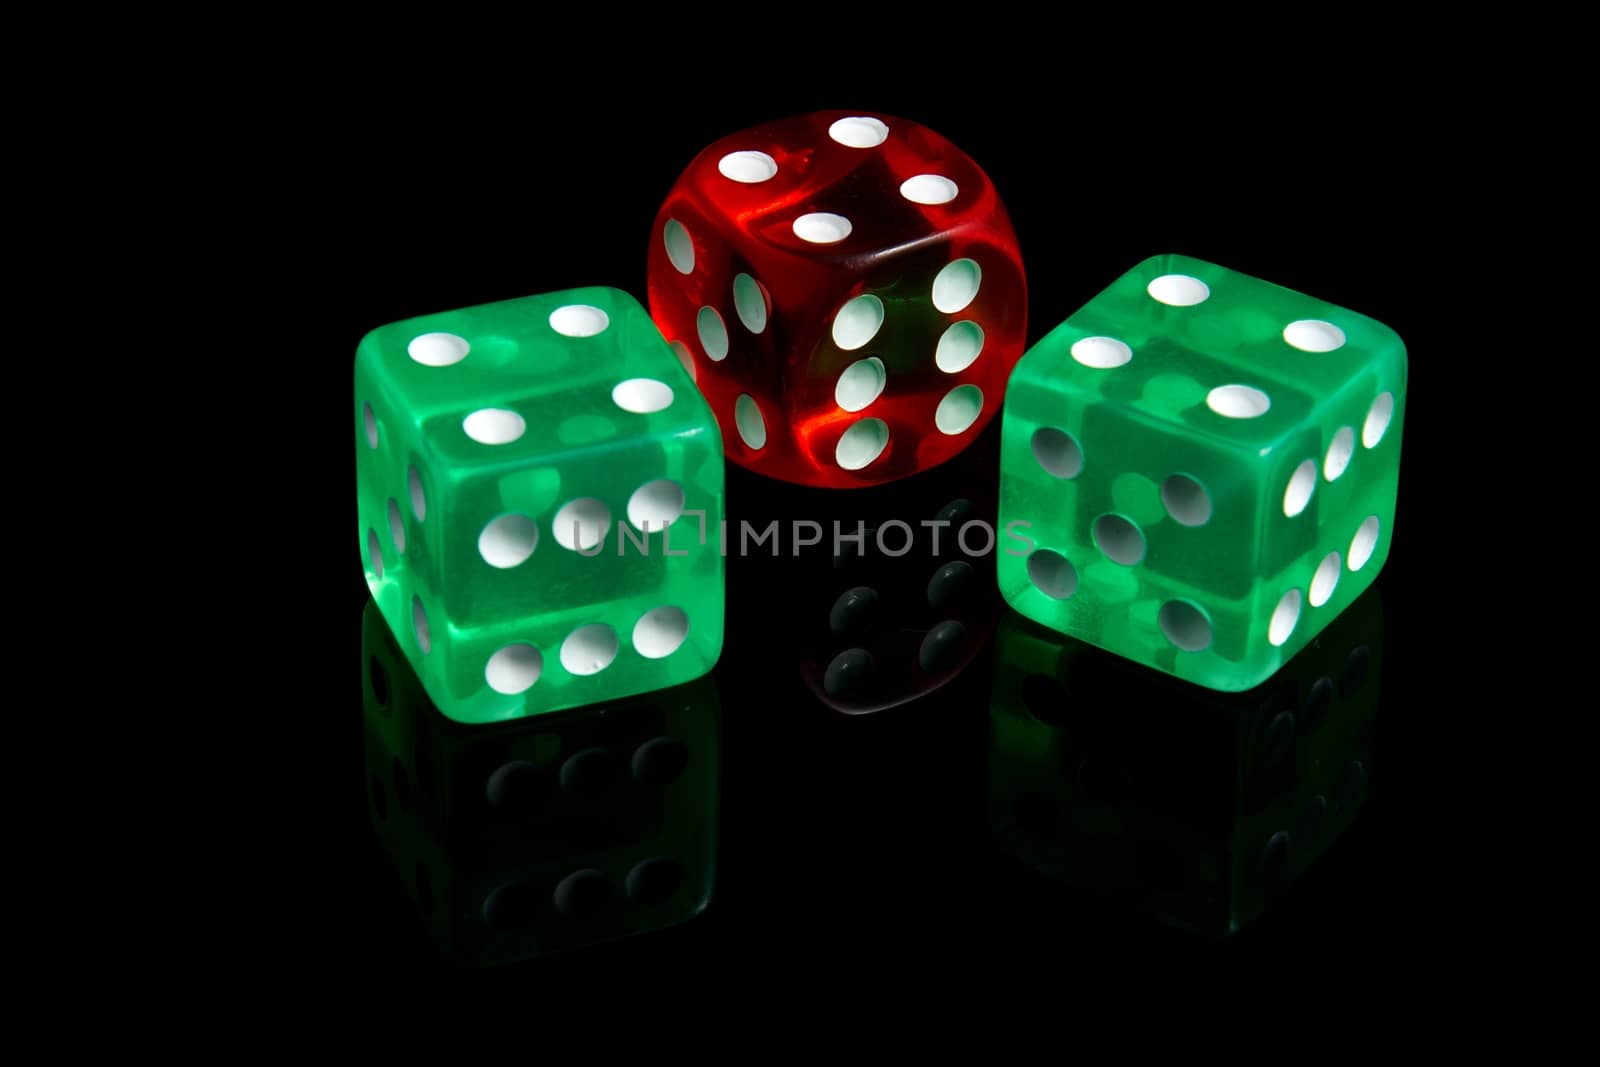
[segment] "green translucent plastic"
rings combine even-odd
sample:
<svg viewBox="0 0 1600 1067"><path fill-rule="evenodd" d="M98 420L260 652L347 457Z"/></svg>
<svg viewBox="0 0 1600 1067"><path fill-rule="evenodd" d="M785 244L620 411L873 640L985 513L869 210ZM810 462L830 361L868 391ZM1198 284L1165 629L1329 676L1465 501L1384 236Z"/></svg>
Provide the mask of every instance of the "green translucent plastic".
<svg viewBox="0 0 1600 1067"><path fill-rule="evenodd" d="M1237 692L1268 678L1369 586L1388 556L1395 510L1406 381L1405 347L1394 331L1365 316L1200 260L1161 255L1137 265L1041 340L1020 361L1008 385L1003 421L999 579L1002 594L1020 613L1051 628L1210 688Z"/></svg>
<svg viewBox="0 0 1600 1067"><path fill-rule="evenodd" d="M716 423L685 369L636 300L615 288L586 288L502 302L385 325L363 337L357 350L353 418L356 443L360 551L373 597L440 712L461 722L485 722L562 709L678 684L708 672L719 656L723 635L723 568L718 535L722 515L723 451Z"/></svg>

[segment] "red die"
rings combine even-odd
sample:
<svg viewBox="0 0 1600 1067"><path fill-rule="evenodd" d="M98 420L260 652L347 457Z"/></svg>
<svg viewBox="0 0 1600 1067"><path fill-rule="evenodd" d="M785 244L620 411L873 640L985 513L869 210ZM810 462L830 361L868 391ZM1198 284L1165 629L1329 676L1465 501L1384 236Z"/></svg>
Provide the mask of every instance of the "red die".
<svg viewBox="0 0 1600 1067"><path fill-rule="evenodd" d="M1016 235L994 187L976 163L939 134L903 119L826 111L758 126L714 143L691 161L656 216L648 258L648 295L652 318L689 367L721 425L728 459L759 473L817 487L855 487L882 483L941 464L961 451L1000 410L1005 384L1026 343L1026 287Z"/></svg>

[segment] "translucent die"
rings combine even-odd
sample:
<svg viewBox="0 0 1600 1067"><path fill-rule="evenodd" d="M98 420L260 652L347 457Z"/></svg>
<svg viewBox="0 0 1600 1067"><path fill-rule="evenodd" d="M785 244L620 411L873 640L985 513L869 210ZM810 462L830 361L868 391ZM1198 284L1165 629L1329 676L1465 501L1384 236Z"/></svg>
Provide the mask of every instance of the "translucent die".
<svg viewBox="0 0 1600 1067"><path fill-rule="evenodd" d="M1244 690L1267 678L1372 583L1387 557L1394 524L1406 379L1406 350L1393 330L1365 316L1194 258L1161 255L1136 266L1041 340L1019 363L1009 385L1003 424L1000 523L1009 533L997 565L1002 594L1020 613L1059 631L1213 689Z"/></svg>
<svg viewBox="0 0 1600 1067"><path fill-rule="evenodd" d="M1000 410L1004 384L1026 341L1026 289L1017 239L995 188L976 162L937 133L904 118L829 111L768 123L716 141L692 160L658 212L648 251L650 313L687 362L722 427L730 460L769 477L821 487L878 485L940 464L965 449Z"/></svg>

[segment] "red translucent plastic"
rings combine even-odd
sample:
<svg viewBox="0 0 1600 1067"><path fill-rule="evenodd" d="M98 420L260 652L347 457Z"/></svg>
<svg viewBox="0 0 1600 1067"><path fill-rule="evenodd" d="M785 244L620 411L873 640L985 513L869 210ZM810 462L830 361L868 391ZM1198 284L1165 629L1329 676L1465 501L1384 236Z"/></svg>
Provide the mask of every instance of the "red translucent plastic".
<svg viewBox="0 0 1600 1067"><path fill-rule="evenodd" d="M893 116L841 111L816 113L766 124L721 139L700 152L681 175L656 216L649 247L648 294L652 318L693 372L720 425L728 459L762 475L822 488L877 485L939 465L962 451L1000 411L1006 382L1025 345L1027 290L1015 232L995 188L978 164L935 131ZM874 332L871 300L853 305L836 343L835 320L845 303L866 295L881 303L882 322ZM937 300L934 281L948 268Z"/></svg>

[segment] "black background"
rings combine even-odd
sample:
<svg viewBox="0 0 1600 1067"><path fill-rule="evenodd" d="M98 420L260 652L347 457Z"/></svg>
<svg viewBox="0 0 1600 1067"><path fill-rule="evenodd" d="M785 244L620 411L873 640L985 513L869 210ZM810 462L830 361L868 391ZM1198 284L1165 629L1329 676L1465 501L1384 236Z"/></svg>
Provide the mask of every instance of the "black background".
<svg viewBox="0 0 1600 1067"><path fill-rule="evenodd" d="M737 690L765 694L758 707L724 700L723 854L717 895L707 913L681 929L474 976L471 981L536 989L666 979L692 969L759 985L791 982L797 970L818 967L867 992L909 977L967 982L973 974L1117 959L1279 957L1313 969L1405 950L1438 932L1458 874L1429 847L1438 815L1431 719L1441 701L1419 632L1437 609L1431 591L1445 446L1437 437L1447 406L1439 307L1425 283L1431 213L1427 126L1420 114L1392 98L1361 107L1311 73L1286 69L1260 81L1190 82L1124 100L1102 90L1008 91L1002 73L916 80L896 86L768 83L758 92L701 72L663 99L617 112L582 99L583 86L552 79L526 85L527 109L379 93L341 104L315 207L319 235L304 269L326 289L325 377L317 381L305 472L318 509L302 530L333 595L316 618L305 672L340 681L318 701L327 728L298 739L292 818L305 817L288 881L298 953L314 980L386 989L443 971L367 823L361 767L358 616L367 598L354 534L347 398L354 345L368 328L400 318L555 289L604 283L644 296L644 250L657 204L695 151L718 136L786 114L832 107L906 117L935 127L976 159L998 186L1021 239L1030 292L1030 344L1142 257L1167 251L1194 255L1363 312L1393 327L1408 344L1410 364L1400 499L1392 552L1382 578L1386 634L1378 767L1367 809L1348 835L1257 922L1228 941L1200 940L1030 873L991 851L983 829L983 706L950 706L842 720L799 691L720 665Z"/></svg>

